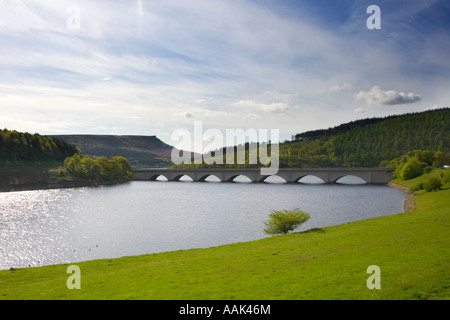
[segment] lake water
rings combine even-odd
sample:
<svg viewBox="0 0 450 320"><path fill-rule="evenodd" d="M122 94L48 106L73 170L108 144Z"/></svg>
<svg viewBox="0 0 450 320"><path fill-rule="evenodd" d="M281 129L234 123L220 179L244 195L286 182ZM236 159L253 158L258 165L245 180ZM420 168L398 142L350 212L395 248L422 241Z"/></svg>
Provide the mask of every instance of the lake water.
<svg viewBox="0 0 450 320"><path fill-rule="evenodd" d="M296 231L333 225L403 212L404 193L391 187L370 185L281 184L276 182L255 184L251 183L179 182L147 182L136 181L113 186L74 188L0 193L0 269L76 262L101 258L112 258L193 248L201 248L259 239L269 236L263 232L264 222L272 210L278 210L298 208L310 214L311 218ZM350 179L348 183L357 183Z"/></svg>

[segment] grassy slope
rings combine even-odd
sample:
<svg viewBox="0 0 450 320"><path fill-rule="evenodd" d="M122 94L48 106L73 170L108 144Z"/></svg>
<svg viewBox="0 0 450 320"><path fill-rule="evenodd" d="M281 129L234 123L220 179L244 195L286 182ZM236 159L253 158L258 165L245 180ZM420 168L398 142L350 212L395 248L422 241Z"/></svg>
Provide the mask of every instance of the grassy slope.
<svg viewBox="0 0 450 320"><path fill-rule="evenodd" d="M81 290L67 290L67 265L0 271L0 299L450 299L449 247L450 239L450 189L437 192L425 193L416 196L416 210L407 213L377 218L305 232L272 237L256 241L210 248L171 252L133 257L77 263L81 270ZM366 286L367 275L366 270L369 265L378 265L381 270L381 290L369 290Z"/></svg>

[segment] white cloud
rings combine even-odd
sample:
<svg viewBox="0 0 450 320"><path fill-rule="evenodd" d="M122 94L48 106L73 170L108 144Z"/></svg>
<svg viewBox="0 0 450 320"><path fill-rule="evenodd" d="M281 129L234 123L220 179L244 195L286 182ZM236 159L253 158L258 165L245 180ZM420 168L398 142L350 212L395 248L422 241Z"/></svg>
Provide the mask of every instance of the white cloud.
<svg viewBox="0 0 450 320"><path fill-rule="evenodd" d="M274 114L278 114L282 115L287 114L290 108L289 107L286 103L281 102L271 103L259 103L252 100L240 100L240 101L233 103L233 105L242 108L247 108L261 111L265 112L269 112Z"/></svg>
<svg viewBox="0 0 450 320"><path fill-rule="evenodd" d="M244 116L244 120L248 121L252 121L257 120L262 118L262 116L258 114L253 113L249 113L251 114L248 114Z"/></svg>
<svg viewBox="0 0 450 320"><path fill-rule="evenodd" d="M189 111L185 111L179 114L179 116L183 118L191 118L195 115L191 112Z"/></svg>
<svg viewBox="0 0 450 320"><path fill-rule="evenodd" d="M356 108L355 110L354 108L354 113L358 114L363 113L365 113L369 111L368 109L364 108Z"/></svg>
<svg viewBox="0 0 450 320"><path fill-rule="evenodd" d="M289 107L287 104L283 103L272 103L270 104L265 106L264 108L269 111L276 114L284 114L288 113L289 109Z"/></svg>
<svg viewBox="0 0 450 320"><path fill-rule="evenodd" d="M332 92L337 92L351 90L352 88L352 87L351 83L345 82L345 83L334 86L329 89Z"/></svg>
<svg viewBox="0 0 450 320"><path fill-rule="evenodd" d="M357 101L364 101L369 104L374 105L395 105L412 103L420 101L421 99L420 95L414 93L410 93L406 94L402 92L398 92L393 90L383 91L378 86L374 86L370 91L360 91L356 96Z"/></svg>

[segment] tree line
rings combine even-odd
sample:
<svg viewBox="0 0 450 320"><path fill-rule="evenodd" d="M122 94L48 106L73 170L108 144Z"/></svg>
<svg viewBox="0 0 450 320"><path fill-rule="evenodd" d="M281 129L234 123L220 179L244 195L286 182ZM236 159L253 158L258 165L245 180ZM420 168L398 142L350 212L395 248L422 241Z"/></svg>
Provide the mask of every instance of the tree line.
<svg viewBox="0 0 450 320"><path fill-rule="evenodd" d="M64 159L73 155L79 151L76 146L58 139L37 134L24 133L13 130L12 131L5 129L0 130L0 159L3 163L18 164L28 162L44 162L63 161Z"/></svg>

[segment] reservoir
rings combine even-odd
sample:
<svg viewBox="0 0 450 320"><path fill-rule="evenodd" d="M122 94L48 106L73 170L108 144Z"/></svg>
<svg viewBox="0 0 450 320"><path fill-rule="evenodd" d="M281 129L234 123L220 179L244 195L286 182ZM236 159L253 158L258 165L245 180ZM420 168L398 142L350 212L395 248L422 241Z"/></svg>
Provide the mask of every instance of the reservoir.
<svg viewBox="0 0 450 320"><path fill-rule="evenodd" d="M111 186L42 190L0 193L0 269L16 268L64 263L74 263L88 260L119 257L195 248L201 248L260 239L269 236L263 232L264 223L271 211L297 208L310 214L310 219L295 231L301 231L403 212L404 192L386 186L359 184L356 178L347 177L346 184L317 184L313 179L307 184L302 183L288 184L268 179L268 183L245 183L245 179L232 183L210 182L192 182L134 181Z"/></svg>

